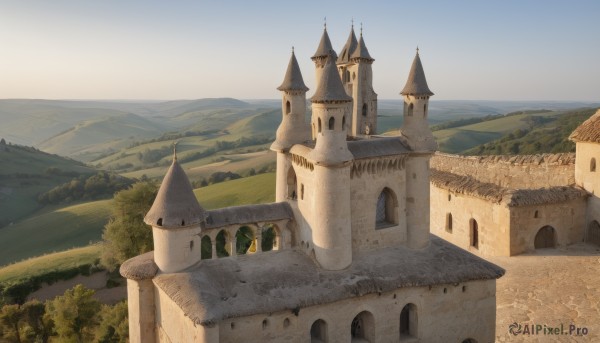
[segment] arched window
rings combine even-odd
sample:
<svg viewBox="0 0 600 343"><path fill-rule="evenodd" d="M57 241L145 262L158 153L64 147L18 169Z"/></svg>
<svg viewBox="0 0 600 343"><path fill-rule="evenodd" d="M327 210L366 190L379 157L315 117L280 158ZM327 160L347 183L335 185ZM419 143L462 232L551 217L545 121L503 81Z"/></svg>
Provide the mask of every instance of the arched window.
<svg viewBox="0 0 600 343"><path fill-rule="evenodd" d="M346 129L346 117L345 114L342 118L342 131Z"/></svg>
<svg viewBox="0 0 600 343"><path fill-rule="evenodd" d="M335 118L333 117L332 116L329 120L328 126L329 130L334 130L335 122Z"/></svg>
<svg viewBox="0 0 600 343"><path fill-rule="evenodd" d="M376 228L382 228L398 224L397 211L397 199L395 195L392 190L388 188L384 188L378 197L376 207Z"/></svg>
<svg viewBox="0 0 600 343"><path fill-rule="evenodd" d="M413 114L413 110L414 106L411 102L408 106L408 111L407 115L410 116L414 115Z"/></svg>
<svg viewBox="0 0 600 343"><path fill-rule="evenodd" d="M290 101L287 101L286 104L285 109L285 113L288 114L291 112L291 106Z"/></svg>
<svg viewBox="0 0 600 343"><path fill-rule="evenodd" d="M231 251L230 250L230 240L229 235L225 230L221 230L217 235L215 240L217 257L225 257L230 256Z"/></svg>
<svg viewBox="0 0 600 343"><path fill-rule="evenodd" d="M236 254L241 255L245 254L249 252L256 252L255 242L255 238L253 230L247 226L242 226L237 230L236 235Z"/></svg>
<svg viewBox="0 0 600 343"><path fill-rule="evenodd" d="M372 314L367 311L363 311L356 316L352 321L350 329L351 329L351 334L352 342L374 342L375 336L374 318Z"/></svg>
<svg viewBox="0 0 600 343"><path fill-rule="evenodd" d="M417 309L414 304L408 304L403 307L400 316L400 340L408 338L417 338L417 326L418 322Z"/></svg>
<svg viewBox="0 0 600 343"><path fill-rule="evenodd" d="M324 343L328 341L327 336L327 325L325 321L321 319L315 321L312 325L310 330L311 338L311 343Z"/></svg>
<svg viewBox="0 0 600 343"><path fill-rule="evenodd" d="M592 158L590 162L590 172L595 172L596 170L596 159L594 158Z"/></svg>
<svg viewBox="0 0 600 343"><path fill-rule="evenodd" d="M534 218L539 218L539 211L537 210L535 210L534 214Z"/></svg>
<svg viewBox="0 0 600 343"><path fill-rule="evenodd" d="M452 227L453 225L452 218L453 220L452 215L451 213L447 213L446 216L446 224L445 228L447 232L452 233Z"/></svg>
<svg viewBox="0 0 600 343"><path fill-rule="evenodd" d="M534 239L534 249L552 248L556 248L556 233L555 229L551 226L543 226L537 233Z"/></svg>
<svg viewBox="0 0 600 343"><path fill-rule="evenodd" d="M593 220L589 225L588 228L588 232L586 241L589 243L594 244L600 246L600 225L597 220Z"/></svg>
<svg viewBox="0 0 600 343"><path fill-rule="evenodd" d="M321 133L322 129L321 118L318 118L318 133Z"/></svg>
<svg viewBox="0 0 600 343"><path fill-rule="evenodd" d="M364 103L362 107L362 115L366 117L368 112L368 108L366 103Z"/></svg>
<svg viewBox="0 0 600 343"><path fill-rule="evenodd" d="M287 195L289 199L296 200L297 198L297 181L296 174L292 166L288 169L287 180Z"/></svg>
<svg viewBox="0 0 600 343"><path fill-rule="evenodd" d="M350 74L349 70L346 70L345 73L345 82L350 82Z"/></svg>
<svg viewBox="0 0 600 343"><path fill-rule="evenodd" d="M424 117L427 117L427 104L424 104Z"/></svg>
<svg viewBox="0 0 600 343"><path fill-rule="evenodd" d="M273 224L266 224L261 230L261 250L265 252L273 250L279 250L279 245L280 235L277 227Z"/></svg>
<svg viewBox="0 0 600 343"><path fill-rule="evenodd" d="M470 230L470 246L475 248L478 249L478 224L476 220L472 218L471 218L469 222Z"/></svg>
<svg viewBox="0 0 600 343"><path fill-rule="evenodd" d="M211 238L207 235L206 235L202 237L201 242L201 259L210 259L213 257L212 254L212 243Z"/></svg>

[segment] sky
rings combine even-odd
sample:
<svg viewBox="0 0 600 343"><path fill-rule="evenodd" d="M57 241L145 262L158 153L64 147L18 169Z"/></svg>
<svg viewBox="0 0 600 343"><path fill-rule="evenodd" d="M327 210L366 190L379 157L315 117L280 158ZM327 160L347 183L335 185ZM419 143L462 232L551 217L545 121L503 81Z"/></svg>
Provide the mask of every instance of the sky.
<svg viewBox="0 0 600 343"><path fill-rule="evenodd" d="M323 31L324 17L334 49L339 52L349 36L352 19L358 36L362 24L365 42L373 59L373 82L380 99L398 99L418 46L429 85L438 100L567 100L598 101L600 94L600 1L509 0L379 1L240 1L70 0L0 0L0 98L89 99L138 99L161 100L230 97L242 99L274 99L281 96L276 88L282 81L293 45L310 95L316 90L313 62L309 59L315 52Z"/></svg>

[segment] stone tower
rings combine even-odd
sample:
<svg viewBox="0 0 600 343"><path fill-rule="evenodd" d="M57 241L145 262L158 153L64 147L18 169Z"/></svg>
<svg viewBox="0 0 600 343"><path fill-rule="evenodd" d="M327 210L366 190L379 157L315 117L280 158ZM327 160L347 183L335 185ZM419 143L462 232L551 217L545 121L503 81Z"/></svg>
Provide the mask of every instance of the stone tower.
<svg viewBox="0 0 600 343"><path fill-rule="evenodd" d="M372 64L374 60L369 53L363 38L362 28L361 27L360 38L357 42L353 26L352 26L350 34L346 43L342 49L337 60L338 70L347 94L354 98L351 105L352 121L349 130L349 135L353 136L364 135L372 135L376 133L377 129L377 94L374 92L372 82Z"/></svg>
<svg viewBox="0 0 600 343"><path fill-rule="evenodd" d="M326 24L318 47L316 52L311 58L315 64L316 84L319 84L327 59L330 54L334 54L334 59L337 58L334 51L328 34ZM312 138L315 139L315 132L313 132Z"/></svg>
<svg viewBox="0 0 600 343"><path fill-rule="evenodd" d="M423 248L429 244L429 227L430 197L429 186L429 162L431 157L437 149L437 144L429 127L427 117L429 97L433 94L428 87L419 54L418 48L405 87L400 93L404 98L404 119L401 131L402 135L407 138L408 143L412 150L411 157L406 164L407 190L407 206L406 210L408 227L412 228L408 237L408 245L413 248Z"/></svg>
<svg viewBox="0 0 600 343"><path fill-rule="evenodd" d="M310 129L306 121L306 93L309 89L305 86L300 69L293 50L284 79L282 83L277 89L282 92L282 121L276 133L276 139L271 146L271 150L277 152L276 200L277 201L283 201L290 196L290 190L287 189L289 182L287 172L291 167L291 162L287 155L290 148L294 145L310 140Z"/></svg>
<svg viewBox="0 0 600 343"><path fill-rule="evenodd" d="M311 227L316 258L323 268L330 270L342 270L352 263L352 251L350 209L350 167L349 162L354 158L348 149L346 138L346 127L348 120L348 105L352 99L344 90L335 66L333 55L329 55L316 91L311 99L312 105L312 122L316 124L317 129L315 147L309 154L309 159L315 162L313 183L311 187L315 188L314 205L314 212L307 217Z"/></svg>
<svg viewBox="0 0 600 343"><path fill-rule="evenodd" d="M200 238L199 234L205 222L207 215L205 211L199 204L195 196L191 185L185 173L177 160L176 152L173 161L164 178L155 200L150 210L144 218L144 222L153 227L154 255L154 260L160 271L167 273L178 272L200 261Z"/></svg>

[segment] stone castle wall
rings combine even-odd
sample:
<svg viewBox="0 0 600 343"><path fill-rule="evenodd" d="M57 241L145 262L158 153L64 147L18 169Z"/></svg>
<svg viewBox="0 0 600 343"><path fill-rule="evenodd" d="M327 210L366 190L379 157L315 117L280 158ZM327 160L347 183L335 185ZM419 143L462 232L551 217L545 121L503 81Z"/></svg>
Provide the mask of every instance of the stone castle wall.
<svg viewBox="0 0 600 343"><path fill-rule="evenodd" d="M465 156L437 153L431 160L431 168L450 172L455 174L471 176L482 182L493 183L503 187L512 188L540 188L556 186L575 185L575 154L570 153L552 154L508 156Z"/></svg>

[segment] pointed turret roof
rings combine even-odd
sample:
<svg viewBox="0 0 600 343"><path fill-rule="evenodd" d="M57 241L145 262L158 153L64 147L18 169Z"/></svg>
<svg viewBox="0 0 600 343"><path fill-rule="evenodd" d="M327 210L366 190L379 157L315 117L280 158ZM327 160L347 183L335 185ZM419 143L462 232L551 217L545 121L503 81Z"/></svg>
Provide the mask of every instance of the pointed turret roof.
<svg viewBox="0 0 600 343"><path fill-rule="evenodd" d="M161 185L156 198L150 210L145 216L144 221L148 225L170 229L197 225L205 221L207 214L197 201L188 178L184 171L177 161L176 153L174 153L173 162L166 174Z"/></svg>
<svg viewBox="0 0 600 343"><path fill-rule="evenodd" d="M310 59L314 60L318 58L326 57L331 53L329 52L333 51L333 55L336 56L335 52L333 49L330 39L328 35L326 25L325 27L319 45L316 52L315 53ZM336 58L338 57L333 57Z"/></svg>
<svg viewBox="0 0 600 343"><path fill-rule="evenodd" d="M417 52L415 57L405 86L400 94L405 95L435 95L428 87L425 75L421 61L419 55L419 50L417 47Z"/></svg>
<svg viewBox="0 0 600 343"><path fill-rule="evenodd" d="M354 26L352 25L350 34L346 43L342 49L338 58L337 61L338 64L342 64L347 63L349 62L351 57L354 53L357 47L358 43L355 34L354 30Z"/></svg>
<svg viewBox="0 0 600 343"><path fill-rule="evenodd" d="M304 83L303 79L293 48L292 49L292 53L284 79L281 85L277 89L281 91L303 91L305 92L309 90Z"/></svg>
<svg viewBox="0 0 600 343"><path fill-rule="evenodd" d="M362 28L361 30L360 39L359 39L357 47L353 53L350 57L351 59L358 58L365 59L370 61L374 61L374 60L370 55L367 48L363 38L362 32Z"/></svg>
<svg viewBox="0 0 600 343"><path fill-rule="evenodd" d="M319 82L317 89L311 99L312 103L341 102L348 102L352 101L352 97L348 96L345 91L336 66L333 61L333 55L330 54L323 70L322 76Z"/></svg>

